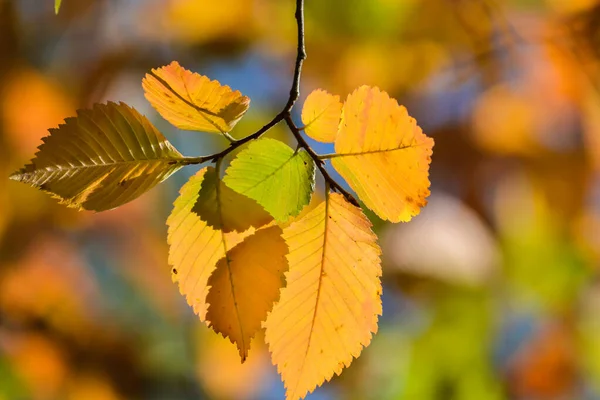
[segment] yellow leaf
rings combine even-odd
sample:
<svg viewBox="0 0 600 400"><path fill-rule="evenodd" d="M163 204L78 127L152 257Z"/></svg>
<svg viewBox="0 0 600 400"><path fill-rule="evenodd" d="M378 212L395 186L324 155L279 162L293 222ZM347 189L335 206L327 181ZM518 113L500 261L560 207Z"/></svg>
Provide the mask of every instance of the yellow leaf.
<svg viewBox="0 0 600 400"><path fill-rule="evenodd" d="M146 98L161 115L161 116L180 129L191 130L224 134L231 131L249 107L250 99L238 91L234 91L228 86L222 85L217 81L190 71L180 66L178 62L174 61L170 65L157 69L146 75L142 83Z"/></svg>
<svg viewBox="0 0 600 400"><path fill-rule="evenodd" d="M90 110L80 110L77 117L68 119L57 129L50 129L50 136L43 138L43 142L31 163L10 176L11 179L26 183L52 195L68 206L73 208L100 211L111 209L131 201L161 182L183 166L185 159L146 118L124 103L117 104L109 102L108 104L97 104Z"/></svg>
<svg viewBox="0 0 600 400"><path fill-rule="evenodd" d="M209 192L215 194L209 202L213 204L217 219L211 220L213 225L205 220L205 214L198 214L195 210L196 205L205 201L205 199L199 199L205 179L210 182L214 182L214 186L223 183L215 178L217 174L215 168L207 167L202 169L183 186L177 199L174 204L174 208L167 221L168 228L169 258L169 263L172 267L172 278L174 282L178 283L181 294L185 296L189 304L202 321L206 321L206 316L208 305L206 300L209 290L208 282L209 278L216 268L217 262L225 256L228 250L232 248L253 232L254 228L264 221L251 216L247 219L241 216L234 227L226 224L233 219L222 214L228 210L244 211L233 203L231 207L222 207L222 201L221 190L214 189ZM229 192L237 198L244 197L234 191Z"/></svg>
<svg viewBox="0 0 600 400"><path fill-rule="evenodd" d="M268 313L279 298L279 293L285 282L283 274L287 269L287 245L281 236L283 231L277 226L272 226L258 231L229 251L226 256L219 261L215 270L209 279L208 284L210 288L207 299L209 305L206 317L214 331L222 334L236 344L243 362L247 357L251 340L260 328Z"/></svg>
<svg viewBox="0 0 600 400"><path fill-rule="evenodd" d="M393 222L408 221L419 213L430 193L428 175L434 141L424 134L414 119L409 116L406 109L377 88L362 86L349 95L343 107L342 118L335 143L336 154L330 156L333 165L366 205L380 217Z"/></svg>
<svg viewBox="0 0 600 400"><path fill-rule="evenodd" d="M302 121L305 126L304 130L309 137L321 142L332 142L335 140L341 115L342 107L339 96L330 94L323 90L319 89L314 91L307 97L302 110Z"/></svg>
<svg viewBox="0 0 600 400"><path fill-rule="evenodd" d="M284 236L289 248L288 261L290 270L286 275L287 284L278 302L264 324L266 331L265 339L287 389L287 400L295 400L304 396L350 364L370 342L373 333L377 332L377 319L381 313L380 250L369 221L359 208L349 204L341 194L328 194L327 200L284 230Z"/></svg>

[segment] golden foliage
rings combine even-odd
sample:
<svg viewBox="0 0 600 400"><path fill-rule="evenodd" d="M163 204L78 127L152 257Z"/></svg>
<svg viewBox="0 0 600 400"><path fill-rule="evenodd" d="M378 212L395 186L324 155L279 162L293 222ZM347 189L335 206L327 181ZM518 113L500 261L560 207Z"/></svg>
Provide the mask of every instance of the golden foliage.
<svg viewBox="0 0 600 400"><path fill-rule="evenodd" d="M236 344L243 362L246 360L251 340L259 329L273 305L279 298L279 293L285 282L283 274L287 269L287 245L281 236L282 232L281 227L273 226L258 231L229 251L226 256L219 261L208 282L210 288L207 299L209 305L206 317L214 331L222 334Z"/></svg>
<svg viewBox="0 0 600 400"><path fill-rule="evenodd" d="M215 174L214 168L208 167L202 169L187 182L180 190L180 195L174 203L174 208L167 220L168 229L169 257L169 263L172 267L172 280L178 284L180 292L186 297L189 305L193 307L195 313L204 321L208 306L206 299L208 292L208 279L215 269L218 261L225 256L228 244L231 248L243 240L244 235L234 231L227 234L223 231L212 227L196 213L193 210L198 198L206 174Z"/></svg>
<svg viewBox="0 0 600 400"><path fill-rule="evenodd" d="M180 66L178 62L174 61L167 66L157 69L146 75L142 83L146 98L161 115L161 116L180 129L217 133L225 133L230 132L249 107L250 99L238 91L234 91L228 86L222 85L217 81L190 71Z"/></svg>
<svg viewBox="0 0 600 400"><path fill-rule="evenodd" d="M336 136L341 115L342 105L339 95L333 95L322 89L317 89L308 96L303 106L302 113L302 121L305 125L304 130L309 137L322 142L333 142Z"/></svg>
<svg viewBox="0 0 600 400"><path fill-rule="evenodd" d="M80 110L77 117L66 119L64 124L57 129L50 129L50 136L43 138L43 142L31 163L10 176L11 179L26 183L52 195L69 207L97 211L109 210L133 200L167 178L181 167L182 156L147 119L132 108L123 103L117 104L109 102L107 105L96 104L92 110Z"/></svg>
<svg viewBox="0 0 600 400"><path fill-rule="evenodd" d="M179 284L180 290L201 320L205 322L208 305L206 299L209 290L208 280L217 267L217 263L233 248L254 232L254 228L267 224L272 218L264 210L255 214L248 212L248 208L261 209L253 201L227 188L217 176L215 168L207 167L202 169L183 186L177 199L174 204L174 208L168 219L169 264L173 266L171 279ZM204 192L214 193L208 200L201 197ZM213 214L204 212L209 206L214 207ZM211 215L210 222L205 219L206 215ZM204 182L211 183L213 188Z"/></svg>
<svg viewBox="0 0 600 400"><path fill-rule="evenodd" d="M417 214L426 203L426 197L430 194L428 175L434 141L422 133L415 120L408 115L407 110L378 88L362 86L349 95L343 107L342 118L335 142L336 154L331 156L333 166L355 191L363 202L381 218L393 222L408 221Z"/></svg>
<svg viewBox="0 0 600 400"><path fill-rule="evenodd" d="M360 209L348 203L342 195L333 193L323 203L284 230L284 237L289 247L289 271L286 275L287 286L264 325L266 329L266 341L287 389L287 399L292 400L301 398L350 364L370 342L372 334L377 331L377 318L381 314L380 251L369 221Z"/></svg>

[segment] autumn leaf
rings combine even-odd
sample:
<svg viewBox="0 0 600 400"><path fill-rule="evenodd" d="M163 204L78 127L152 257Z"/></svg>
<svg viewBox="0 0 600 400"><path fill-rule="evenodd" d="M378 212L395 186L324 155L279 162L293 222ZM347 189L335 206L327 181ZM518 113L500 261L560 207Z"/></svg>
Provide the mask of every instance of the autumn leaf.
<svg viewBox="0 0 600 400"><path fill-rule="evenodd" d="M319 89L312 92L307 98L303 106L301 118L305 126L304 130L309 137L321 142L332 142L335 140L342 111L342 106L339 96L330 94L326 91Z"/></svg>
<svg viewBox="0 0 600 400"><path fill-rule="evenodd" d="M342 118L335 142L336 154L330 155L334 167L358 195L363 202L381 218L393 222L408 221L420 212L430 192L428 174L434 140L427 137L417 125L415 120L408 115L407 110L378 88L362 86L349 95L343 107Z"/></svg>
<svg viewBox="0 0 600 400"><path fill-rule="evenodd" d="M117 104L110 102L106 104L97 104L90 110L79 110L77 117L67 118L64 124L55 129L50 129L50 135L42 139L43 143L32 162L9 177L14 180L24 182L51 194L69 207L97 211L108 210L126 203L138 197L168 177L183 166L185 159L146 118L124 103Z"/></svg>
<svg viewBox="0 0 600 400"><path fill-rule="evenodd" d="M208 286L208 280L217 267L217 263L233 248L254 232L254 228L260 227L263 222L272 220L271 216L263 210L266 220L254 215L243 215L244 209L234 205L246 205L252 201L237 193L230 190L222 197L222 188L203 191L209 185L203 185L204 182L213 182L213 186L219 187L222 183L217 177L217 170L211 166L202 169L183 186L177 199L174 204L174 208L167 221L168 229L169 263L172 267L172 280L178 284L181 294L185 296L189 304L202 321L206 322ZM231 206L223 206L223 202L230 202ZM212 221L207 217L214 212ZM236 213L234 219L228 212ZM210 197L204 198L204 192ZM207 204L200 208L199 204Z"/></svg>
<svg viewBox="0 0 600 400"><path fill-rule="evenodd" d="M287 400L300 399L349 365L370 342L373 333L377 332L377 319L381 313L380 250L369 221L358 207L352 205L340 194L330 193L323 203L284 230L284 238L289 246L287 285L264 324L266 331L266 341L272 354L272 359L283 379L287 390Z"/></svg>
<svg viewBox="0 0 600 400"><path fill-rule="evenodd" d="M192 209L202 220L206 221L208 225L215 229L227 232L237 231L241 232L246 230L252 226L262 226L269 223L272 219L271 215L265 211L262 207L253 200L232 190L226 183L219 178L214 168L209 168L204 176L198 198Z"/></svg>
<svg viewBox="0 0 600 400"><path fill-rule="evenodd" d="M295 151L285 144L278 140L265 138L253 142L233 160L230 166L226 171L224 182L234 190L255 200L279 222L286 222L291 216L295 216L309 203L314 187L314 181L315 167L310 155L304 150Z"/></svg>
<svg viewBox="0 0 600 400"><path fill-rule="evenodd" d="M238 91L234 91L228 86L222 85L217 81L190 71L180 66L178 62L174 61L170 65L157 69L146 75L142 83L146 98L161 115L161 116L180 129L191 130L224 134L231 131L249 107L250 99Z"/></svg>
<svg viewBox="0 0 600 400"><path fill-rule="evenodd" d="M227 337L238 347L242 362L246 360L251 340L260 328L267 315L279 297L280 290L284 285L285 281L283 273L287 271L287 246L282 237L282 229L277 226L271 226L257 231L228 252L226 256L217 263L216 269L209 279L208 284L210 288L207 296L208 310L206 317L213 329Z"/></svg>

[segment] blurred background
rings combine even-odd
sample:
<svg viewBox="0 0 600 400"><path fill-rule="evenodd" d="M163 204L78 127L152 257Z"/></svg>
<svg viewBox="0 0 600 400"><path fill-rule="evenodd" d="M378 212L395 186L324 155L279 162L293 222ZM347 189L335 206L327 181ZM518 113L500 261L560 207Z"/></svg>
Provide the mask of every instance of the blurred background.
<svg viewBox="0 0 600 400"><path fill-rule="evenodd" d="M435 139L429 205L409 224L388 225L371 216L384 251L384 313L372 343L344 374L316 391L309 399L461 399L600 399L600 37L600 2L596 0L306 0L307 54L296 118L306 94L319 86L343 97L362 84L377 85L405 104L427 134ZM284 390L261 339L255 340L247 363L242 366L234 346L199 322L171 282L167 256L165 220L180 187L195 170L190 167L127 206L100 214L70 210L33 188L0 178L0 400L243 399L282 399ZM0 0L0 177L7 177L31 158L44 135L77 109L108 100L125 101L147 116L185 156L211 154L227 145L214 135L178 131L162 120L144 99L140 80L149 69L178 60L182 65L242 91L252 99L251 109L232 133L239 138L257 130L281 109L288 95L296 46L293 0L64 0L58 17L54 15L52 0ZM268 133L290 141L281 126ZM330 152L329 146L314 144L318 152Z"/></svg>

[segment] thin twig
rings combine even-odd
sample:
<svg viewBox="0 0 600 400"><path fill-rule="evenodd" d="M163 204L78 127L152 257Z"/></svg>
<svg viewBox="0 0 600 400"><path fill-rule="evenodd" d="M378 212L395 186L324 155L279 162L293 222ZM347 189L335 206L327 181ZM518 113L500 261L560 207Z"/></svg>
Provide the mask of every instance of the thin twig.
<svg viewBox="0 0 600 400"><path fill-rule="evenodd" d="M296 139L300 147L304 148L313 160L329 187L343 195L350 203L360 208L360 206L356 198L335 181L329 174L325 168L324 163L320 158L320 156L316 153L314 151L302 136L299 130L294 123L289 113L285 118L285 121Z"/></svg>
<svg viewBox="0 0 600 400"><path fill-rule="evenodd" d="M294 73L288 101L284 107L270 122L254 133L239 140L232 142L230 146L221 152L211 155L199 157L189 157L184 159L182 163L186 165L196 164L200 164L208 161L217 162L234 150L247 142L260 138L264 133L283 120L284 120L292 133L298 142L298 148L304 148L313 160L325 180L327 188L338 192L344 196L352 205L359 206L359 204L355 197L338 184L329 174L325 168L324 162L318 154L313 150L300 133L301 128L297 127L294 123L291 116L291 111L300 94L300 84L301 72L303 63L306 58L304 26L304 0L296 0L296 9L295 16L297 23L297 54Z"/></svg>
<svg viewBox="0 0 600 400"><path fill-rule="evenodd" d="M232 142L230 146L221 152L206 156L186 158L184 162L185 165L200 164L209 161L215 162L228 154L240 146L248 142L259 138L267 131L290 115L292 109L300 94L300 80L303 61L306 59L305 43L304 36L304 0L296 0L296 9L295 16L297 23L297 54L293 78L289 96L285 106L272 120L257 131L239 140Z"/></svg>

